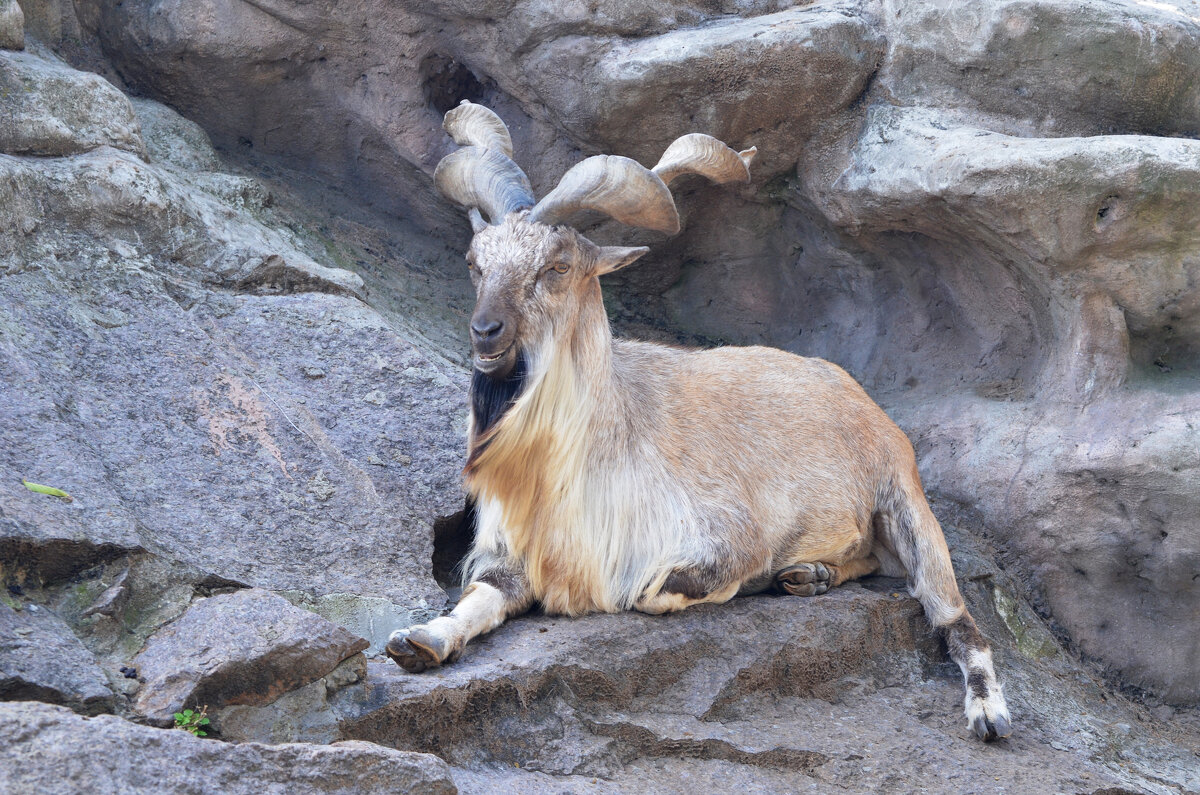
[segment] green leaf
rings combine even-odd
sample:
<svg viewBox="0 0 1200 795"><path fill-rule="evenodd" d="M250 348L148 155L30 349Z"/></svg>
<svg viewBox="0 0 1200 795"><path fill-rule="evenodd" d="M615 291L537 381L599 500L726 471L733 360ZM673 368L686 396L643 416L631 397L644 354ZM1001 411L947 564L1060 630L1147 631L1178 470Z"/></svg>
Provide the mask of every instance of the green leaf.
<svg viewBox="0 0 1200 795"><path fill-rule="evenodd" d="M207 733L201 730L196 730L195 735L199 737L203 737L207 736Z"/></svg>
<svg viewBox="0 0 1200 795"><path fill-rule="evenodd" d="M176 722L181 722L185 720L185 716L181 713L177 712L173 716Z"/></svg>
<svg viewBox="0 0 1200 795"><path fill-rule="evenodd" d="M22 482L28 490L38 493L44 494L61 498L68 502L73 501L72 496L66 492L59 489L27 481L22 478Z"/></svg>
<svg viewBox="0 0 1200 795"><path fill-rule="evenodd" d="M210 719L206 717L205 717L198 721L198 725L207 725L210 723Z"/></svg>

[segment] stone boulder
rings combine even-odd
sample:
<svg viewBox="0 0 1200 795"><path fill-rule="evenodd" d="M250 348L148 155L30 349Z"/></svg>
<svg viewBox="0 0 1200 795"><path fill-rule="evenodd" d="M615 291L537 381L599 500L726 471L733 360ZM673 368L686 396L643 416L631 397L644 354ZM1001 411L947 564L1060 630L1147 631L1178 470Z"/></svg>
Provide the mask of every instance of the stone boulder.
<svg viewBox="0 0 1200 795"><path fill-rule="evenodd" d="M138 713L155 720L170 722L172 714L188 707L270 703L283 694L327 675L344 660L367 647L368 643L315 614L295 607L281 597L259 589L247 589L195 601L182 616L156 632L130 664L143 682L133 706Z"/></svg>
<svg viewBox="0 0 1200 795"><path fill-rule="evenodd" d="M867 87L885 53L886 41L872 15L855 3L832 3L802 6L764 15L726 16L661 32L645 31L633 37L597 31L584 42L573 36L559 35L527 44L522 76L571 137L603 151L622 154L652 165L672 141L685 131L701 131L716 136L738 150L756 144L760 152L752 172L757 185L791 169L806 142L820 125L855 102ZM512 67L495 63L496 70L512 71Z"/></svg>
<svg viewBox="0 0 1200 795"><path fill-rule="evenodd" d="M16 0L0 0L0 49L24 50L24 15Z"/></svg>
<svg viewBox="0 0 1200 795"><path fill-rule="evenodd" d="M35 604L22 604L8 597L0 601L0 700L41 701L65 705L86 714L110 711L114 708L114 696L92 653L76 638L67 624L46 609Z"/></svg>
<svg viewBox="0 0 1200 795"><path fill-rule="evenodd" d="M84 719L63 708L40 704L0 704L0 733L6 740L0 747L0 789L6 792L127 792L222 793L254 795L302 791L329 794L423 792L451 795L457 791L445 763L431 755L400 752L363 742L348 742L330 746L231 744L193 737L187 731L158 729L131 723L111 715Z"/></svg>
<svg viewBox="0 0 1200 795"><path fill-rule="evenodd" d="M815 792L986 792L1004 789L1031 793L1171 790L1200 784L1195 763L1196 740L1182 724L1175 733L1116 700L1100 701L1098 688L1063 654L1036 616L1008 594L1015 583L949 524L963 590L982 629L996 646L997 666L1019 730L997 746L977 743L962 715L962 677L900 581L882 579L848 585L812 599L760 595L657 617L632 613L568 618L533 615L514 620L468 646L459 662L418 675L407 674L389 661L369 662L366 680L324 697L259 708L251 721L242 707L227 711L248 740L362 739L403 750L436 753L451 764L457 785L465 792L693 792L764 791Z"/></svg>
<svg viewBox="0 0 1200 795"><path fill-rule="evenodd" d="M376 600L362 610L375 615L382 600L401 622L430 617L447 599L430 574L434 522L462 510L459 476L465 428L466 374L364 303L364 280L309 253L325 249L272 216L269 193L255 178L211 171L217 160L200 129L159 105L139 100L125 149L113 138L90 150L84 143L87 124L70 122L74 142L62 156L22 157L6 142L0 166L0 387L6 397L0 409L0 469L72 493L72 503L25 490L18 477L1 484L0 546L14 582L53 584L105 560L146 550L220 580L292 593L297 599L343 595L338 608L353 619L355 598ZM0 57L74 86L67 89L36 87L20 102L49 118L70 119L75 93L103 98L116 89L41 52ZM130 112L130 103L117 92L112 106Z"/></svg>
<svg viewBox="0 0 1200 795"><path fill-rule="evenodd" d="M142 155L144 150L137 119L126 96L102 77L77 71L60 62L30 53L2 52L0 56L0 96L4 97L5 112L0 117L0 152L19 155L60 156L89 151L102 146L110 146Z"/></svg>

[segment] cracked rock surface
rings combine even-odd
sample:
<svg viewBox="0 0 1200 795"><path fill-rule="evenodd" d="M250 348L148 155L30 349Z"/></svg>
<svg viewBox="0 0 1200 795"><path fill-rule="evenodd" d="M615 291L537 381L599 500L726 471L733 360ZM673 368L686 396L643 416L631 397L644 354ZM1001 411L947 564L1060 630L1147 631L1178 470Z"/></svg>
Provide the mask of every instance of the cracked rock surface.
<svg viewBox="0 0 1200 795"><path fill-rule="evenodd" d="M367 641L308 611L293 606L281 597L260 589L246 589L196 600L181 617L150 636L144 649L131 661L143 683L133 707L137 712L150 718L169 721L172 714L185 708L205 705L269 704L283 694L327 675L345 659L367 647Z"/></svg>
<svg viewBox="0 0 1200 795"><path fill-rule="evenodd" d="M9 792L150 792L280 794L298 791L337 794L418 791L444 795L457 792L444 762L430 755L398 752L367 743L352 742L326 746L300 744L268 746L251 743L234 745L195 738L183 731L158 729L130 723L114 716L82 717L62 708L47 704L0 704L0 730L7 740L0 749L0 787ZM86 752L79 751L82 742L86 742Z"/></svg>
<svg viewBox="0 0 1200 795"><path fill-rule="evenodd" d="M91 714L113 710L114 696L92 654L71 632L65 623L50 611L33 606L28 609L15 610L7 604L0 603L0 700L34 700L67 705Z"/></svg>

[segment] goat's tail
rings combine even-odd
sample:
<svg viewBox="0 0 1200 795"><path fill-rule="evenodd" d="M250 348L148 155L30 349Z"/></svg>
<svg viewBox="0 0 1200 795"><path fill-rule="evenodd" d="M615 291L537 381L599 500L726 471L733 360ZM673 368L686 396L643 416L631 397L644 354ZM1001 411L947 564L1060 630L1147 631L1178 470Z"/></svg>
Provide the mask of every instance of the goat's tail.
<svg viewBox="0 0 1200 795"><path fill-rule="evenodd" d="M966 607L957 584L944 534L925 497L914 458L910 457L882 487L876 517L877 541L902 564L907 574L910 591L920 602L930 623L942 633L952 659L959 665L966 681L965 710L969 725L985 741L1010 735L1011 723L1002 690L995 676L990 646L981 634Z"/></svg>

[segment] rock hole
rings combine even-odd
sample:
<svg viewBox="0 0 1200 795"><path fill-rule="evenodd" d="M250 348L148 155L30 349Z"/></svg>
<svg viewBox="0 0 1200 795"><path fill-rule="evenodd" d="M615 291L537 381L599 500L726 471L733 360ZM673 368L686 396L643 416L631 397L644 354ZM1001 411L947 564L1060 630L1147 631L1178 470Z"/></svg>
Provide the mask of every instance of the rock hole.
<svg viewBox="0 0 1200 795"><path fill-rule="evenodd" d="M1095 219L1095 230L1100 231L1106 228L1116 221L1123 217L1125 211L1124 206L1119 197L1115 195L1111 195L1106 197L1096 212Z"/></svg>
<svg viewBox="0 0 1200 795"><path fill-rule="evenodd" d="M436 519L434 523L434 533L432 563L432 573L437 584L447 590L458 587L461 583L461 564L469 551L474 540L476 515L474 502L468 499L463 510L449 516Z"/></svg>
<svg viewBox="0 0 1200 795"><path fill-rule="evenodd" d="M195 593L201 596L207 597L224 593L230 593L251 587L251 585L210 573L193 585Z"/></svg>
<svg viewBox="0 0 1200 795"><path fill-rule="evenodd" d="M430 54L421 63L419 70L425 102L440 114L444 114L465 99L475 102L482 98L486 90L485 86L469 68L448 57L436 54Z"/></svg>

